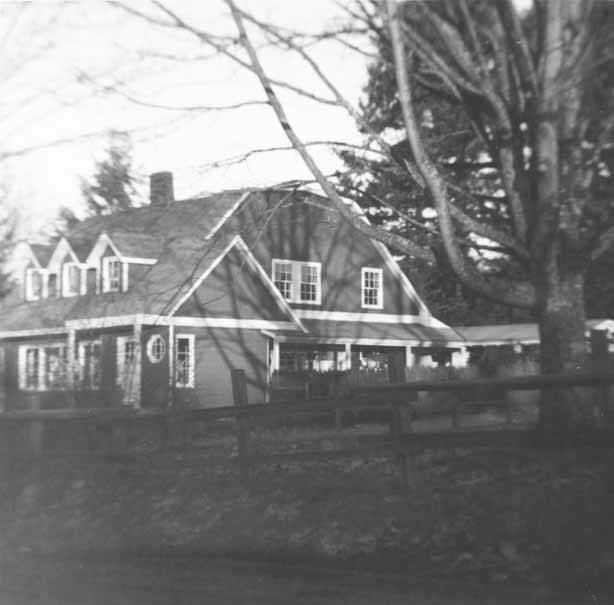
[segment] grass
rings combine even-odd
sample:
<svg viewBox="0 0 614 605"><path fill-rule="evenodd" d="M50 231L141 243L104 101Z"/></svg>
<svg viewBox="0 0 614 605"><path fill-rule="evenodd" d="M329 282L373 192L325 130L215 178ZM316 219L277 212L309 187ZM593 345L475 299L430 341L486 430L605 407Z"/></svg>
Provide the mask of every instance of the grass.
<svg viewBox="0 0 614 605"><path fill-rule="evenodd" d="M0 545L5 551L124 550L158 551L165 548L181 552L307 559L398 571L416 576L434 574L472 574L489 581L545 582L600 585L614 574L614 516L614 457L610 451L513 451L450 449L426 451L412 460L412 487L408 493L400 489L397 466L386 456L363 459L355 456L312 462L281 462L257 466L246 486L239 482L235 465L236 443L232 427L222 423L215 432L195 432L202 448L192 453L155 453L143 446L138 457L112 462L47 458L35 466L21 468L11 487L4 484L0 514ZM257 448L264 453L291 447L300 442L305 447L334 447L338 437L349 440L389 430L385 424L348 427L338 434L332 427L260 427L257 432Z"/></svg>

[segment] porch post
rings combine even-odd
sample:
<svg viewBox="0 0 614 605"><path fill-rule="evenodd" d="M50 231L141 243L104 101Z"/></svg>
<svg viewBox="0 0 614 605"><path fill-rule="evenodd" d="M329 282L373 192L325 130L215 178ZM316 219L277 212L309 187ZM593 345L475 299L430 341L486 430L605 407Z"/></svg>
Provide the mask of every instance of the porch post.
<svg viewBox="0 0 614 605"><path fill-rule="evenodd" d="M351 350L351 346L350 342L345 344L345 349L344 370L347 371L351 370L352 365Z"/></svg>
<svg viewBox="0 0 614 605"><path fill-rule="evenodd" d="M408 368L412 368L415 364L416 366L416 356L413 351L412 346L407 346L405 347L406 351L405 357L406 355L405 366Z"/></svg>
<svg viewBox="0 0 614 605"><path fill-rule="evenodd" d="M67 360L66 374L67 388L70 394L70 400L69 404L71 408L75 408L77 400L76 393L77 382L76 379L76 375L78 367L76 361L76 329L69 329L67 336L67 346L66 350Z"/></svg>
<svg viewBox="0 0 614 605"><path fill-rule="evenodd" d="M135 352L134 373L132 383L131 399L135 408L141 408L141 384L142 362L142 324L138 322L134 324L133 332L133 336L135 343Z"/></svg>
<svg viewBox="0 0 614 605"><path fill-rule="evenodd" d="M271 357L271 368L270 366L271 376L276 371L278 371L280 366L280 345L277 340L273 340L272 352Z"/></svg>
<svg viewBox="0 0 614 605"><path fill-rule="evenodd" d="M170 407L175 406L175 390L176 386L175 377L175 327L173 323L170 323L169 327L168 340L169 340L168 349L169 391L170 399L169 403Z"/></svg>

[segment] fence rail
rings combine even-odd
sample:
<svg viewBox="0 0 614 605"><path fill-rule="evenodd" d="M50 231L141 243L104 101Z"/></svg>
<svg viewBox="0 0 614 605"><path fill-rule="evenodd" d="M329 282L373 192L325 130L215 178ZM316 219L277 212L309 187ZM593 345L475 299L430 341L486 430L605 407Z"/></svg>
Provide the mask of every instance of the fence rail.
<svg viewBox="0 0 614 605"><path fill-rule="evenodd" d="M184 448L191 448L190 430L194 423L205 423L226 419L236 421L237 457L241 478L246 481L254 464L275 459L313 459L378 451L391 452L399 465L402 485L409 484L408 455L426 448L480 446L513 447L531 444L531 426L514 423L510 401L504 399L467 401L465 394L480 391L497 390L506 392L519 390L544 391L553 389L594 388L593 417L597 420L589 437L584 436L587 445L614 447L614 430L603 421L607 419L610 386L614 385L614 375L603 373L514 377L507 378L417 382L347 387L333 398L302 401L248 404L245 377L243 370L232 370L234 405L214 408L137 410L133 409L47 410L6 412L0 415L0 430L4 447L4 460L10 460L21 454L35 456L43 452L43 435L50 424L65 426L72 424L83 425L86 431L97 431L105 434L103 455L126 453L126 434L129 426L153 421L159 428L161 450L170 447L170 434L180 432ZM260 419L294 418L334 413L338 428L344 411L358 412L365 410L387 410L390 424L388 433L362 439L346 448L263 455L252 449L250 426ZM463 393L463 399L450 400L442 413L450 415L451 425L445 431L412 431L412 417L406 413L422 392ZM461 426L462 412L473 411L484 406L505 412L503 422L483 428ZM24 443L15 443L25 433L27 437Z"/></svg>

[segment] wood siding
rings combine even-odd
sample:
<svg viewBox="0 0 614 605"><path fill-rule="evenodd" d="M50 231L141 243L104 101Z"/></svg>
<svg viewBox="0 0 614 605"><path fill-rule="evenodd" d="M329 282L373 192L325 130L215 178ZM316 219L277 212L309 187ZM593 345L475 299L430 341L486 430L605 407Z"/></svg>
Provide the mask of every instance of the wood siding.
<svg viewBox="0 0 614 605"><path fill-rule="evenodd" d="M259 319L277 321L289 321L288 317L280 309L272 294L263 281L247 264L243 255L233 248L204 281L189 300L184 303L176 313L180 317L185 316L228 317L246 319Z"/></svg>
<svg viewBox="0 0 614 605"><path fill-rule="evenodd" d="M295 308L332 311L416 315L419 311L418 302L406 294L400 280L391 271L370 239L352 228L335 214L315 205L296 202L283 204L271 214L271 208L264 202L251 204L240 212L226 227L233 232L239 231L269 276L271 276L272 258L320 262L322 267L322 299L320 305L306 304L291 304ZM363 267L383 268L383 309L365 309L361 303L361 271Z"/></svg>

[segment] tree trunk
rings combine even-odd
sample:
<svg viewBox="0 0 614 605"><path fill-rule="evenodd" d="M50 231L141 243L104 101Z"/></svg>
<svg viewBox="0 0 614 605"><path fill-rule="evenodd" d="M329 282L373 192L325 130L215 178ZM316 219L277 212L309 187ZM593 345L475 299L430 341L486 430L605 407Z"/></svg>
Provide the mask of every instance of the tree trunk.
<svg viewBox="0 0 614 605"><path fill-rule="evenodd" d="M588 353L585 332L584 291L584 279L581 273L562 274L551 269L539 285L541 293L541 303L539 311L539 321L541 364L541 370L544 374L577 372L586 368ZM563 437L574 433L588 422L590 418L579 394L570 389L560 390L552 389L542 393L542 403L539 424L540 430L551 438Z"/></svg>

